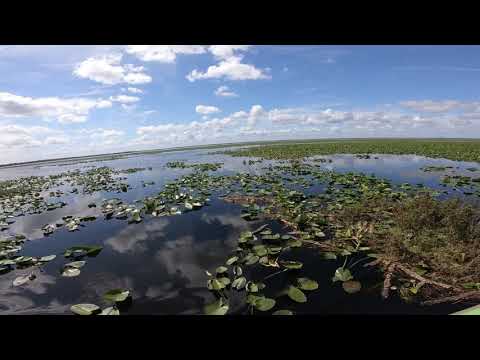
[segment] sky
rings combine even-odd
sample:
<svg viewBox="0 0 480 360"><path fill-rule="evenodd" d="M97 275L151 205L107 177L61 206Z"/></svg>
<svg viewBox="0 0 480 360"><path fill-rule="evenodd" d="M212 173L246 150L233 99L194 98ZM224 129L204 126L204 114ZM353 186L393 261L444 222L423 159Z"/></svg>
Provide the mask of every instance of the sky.
<svg viewBox="0 0 480 360"><path fill-rule="evenodd" d="M219 45L160 45L68 46L38 45L0 46L0 164L53 158L194 145L267 140L325 138L413 137L480 137L480 100L478 92L480 81L480 46L407 46Z"/></svg>

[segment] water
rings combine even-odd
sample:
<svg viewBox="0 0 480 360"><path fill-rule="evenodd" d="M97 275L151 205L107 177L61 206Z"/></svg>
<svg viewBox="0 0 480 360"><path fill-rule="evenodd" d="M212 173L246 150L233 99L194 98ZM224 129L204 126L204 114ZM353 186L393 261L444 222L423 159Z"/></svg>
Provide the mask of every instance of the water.
<svg viewBox="0 0 480 360"><path fill-rule="evenodd" d="M218 155L209 155L209 150L192 150L179 152L137 156L107 161L44 166L34 165L0 169L0 179L10 179L22 176L49 175L75 169L87 169L92 166L108 166L118 169L151 167L153 169L126 175L132 189L123 194L101 192L90 195L68 195L63 200L69 205L56 210L19 218L6 232L25 234L30 240L25 243L20 255L41 256L56 254L57 258L43 266L43 272L35 271L37 278L23 287L12 287L12 281L18 276L28 273L30 269L12 271L0 276L0 314L70 314L70 305L81 303L93 303L103 307L108 306L102 300L102 295L112 288L126 288L131 290L133 301L122 309L122 314L201 314L203 306L215 299L206 287L207 276L205 270L212 271L222 264L236 246L239 235L242 231L254 229L266 221L247 222L240 218L241 207L213 198L210 204L200 210L176 216L154 218L146 217L142 223L132 224L116 219L104 220L99 208L88 208L87 204L118 196L129 203L160 191L165 183L190 172L190 169L168 169L165 164L171 161L185 161L190 163L211 162L224 162L223 168L215 173L228 175L238 172L262 173L261 168L273 162L267 161L251 166L242 164L244 159ZM305 274L319 282L319 289L308 294L308 303L295 305L286 297L278 297L276 309L291 309L300 314L444 314L463 309L466 305L447 305L428 307L405 303L394 294L387 301L381 300L379 284L384 280L379 272L356 265L355 277L363 283L363 289L359 294L347 295L339 284L332 285L331 278L336 268L342 265L341 261L321 260L318 252L302 248L294 248L284 257L303 261ZM397 184L408 182L414 184L421 183L427 186L444 190L440 183L443 172L423 172L418 169L425 166L453 166L457 174L476 175L465 170L478 164L408 156L379 155L379 159L360 159L348 155L326 156L334 162L319 164L323 168L342 172L358 171L388 179ZM60 276L61 267L68 261L62 254L67 247L81 245L104 245L103 250L95 258L88 258L78 277L68 278ZM61 220L66 215L81 216L96 215L98 220L88 223L78 231L71 233L62 227L46 238L41 230L43 225ZM272 278L265 292L265 296L274 296L291 280L286 273ZM232 299L231 309L234 314L244 311L241 292ZM259 281L273 269L257 266L251 276ZM271 223L273 231L284 231L279 224ZM154 185L143 187L141 181L155 181ZM452 192L451 196L462 196L460 192Z"/></svg>

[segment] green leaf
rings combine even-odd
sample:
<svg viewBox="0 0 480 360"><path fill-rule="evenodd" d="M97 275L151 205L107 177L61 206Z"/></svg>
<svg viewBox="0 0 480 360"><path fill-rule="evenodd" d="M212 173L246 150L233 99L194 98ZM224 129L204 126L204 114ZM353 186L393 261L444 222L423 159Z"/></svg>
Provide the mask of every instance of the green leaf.
<svg viewBox="0 0 480 360"><path fill-rule="evenodd" d="M33 273L22 276L20 276L14 279L13 284L14 287L23 285L28 282L35 279L36 276Z"/></svg>
<svg viewBox="0 0 480 360"><path fill-rule="evenodd" d="M97 313L100 311L100 307L96 305L92 304L77 304L70 307L71 311L78 315L94 315L92 314Z"/></svg>
<svg viewBox="0 0 480 360"><path fill-rule="evenodd" d="M314 280L313 280L306 278L298 278L297 281L298 286L300 289L310 291L318 289L318 283Z"/></svg>
<svg viewBox="0 0 480 360"><path fill-rule="evenodd" d="M361 289L361 283L357 281L350 280L348 281L343 282L342 286L345 291L350 294L352 294L360 291Z"/></svg>
<svg viewBox="0 0 480 360"><path fill-rule="evenodd" d="M230 284L231 282L229 278L227 277L220 277L222 278L217 279L221 282L226 286Z"/></svg>
<svg viewBox="0 0 480 360"><path fill-rule="evenodd" d="M79 269L79 268L83 267L86 263L86 261L74 261L76 262L71 262L64 265L64 267L71 267Z"/></svg>
<svg viewBox="0 0 480 360"><path fill-rule="evenodd" d="M324 259L331 260L336 260L337 258L336 254L331 252L326 252L322 254Z"/></svg>
<svg viewBox="0 0 480 360"><path fill-rule="evenodd" d="M255 302L255 308L260 311L267 311L271 309L275 306L276 302L274 299L264 297Z"/></svg>
<svg viewBox="0 0 480 360"><path fill-rule="evenodd" d="M288 310L278 310L271 314L274 315L294 315L292 311Z"/></svg>
<svg viewBox="0 0 480 360"><path fill-rule="evenodd" d="M301 290L294 286L290 286L287 294L289 298L296 302L300 303L304 303L308 300L307 299L305 295Z"/></svg>
<svg viewBox="0 0 480 360"><path fill-rule="evenodd" d="M253 282L249 281L246 285L246 291L249 292L253 292L251 293L257 292L259 291L258 286Z"/></svg>
<svg viewBox="0 0 480 360"><path fill-rule="evenodd" d="M257 256L261 257L267 255L267 249L265 245L256 245L252 248L253 250Z"/></svg>
<svg viewBox="0 0 480 360"><path fill-rule="evenodd" d="M302 245L302 241L295 239L291 239L287 241L287 246L292 247L301 247Z"/></svg>
<svg viewBox="0 0 480 360"><path fill-rule="evenodd" d="M52 260L56 258L56 255L47 255L49 256L44 256L39 259L40 262L47 262Z"/></svg>
<svg viewBox="0 0 480 360"><path fill-rule="evenodd" d="M96 256L103 248L103 246L97 246L99 245L91 246L83 245L81 246L75 246L71 247L65 251L64 255L65 257L69 257L73 255L76 251L84 251L86 256Z"/></svg>
<svg viewBox="0 0 480 360"><path fill-rule="evenodd" d="M286 268L291 269L301 269L303 266L304 265L300 262L296 261L281 261L280 264Z"/></svg>
<svg viewBox="0 0 480 360"><path fill-rule="evenodd" d="M75 277L79 275L80 275L81 271L77 268L67 267L68 268L64 268L64 269L62 272L62 276L67 277Z"/></svg>
<svg viewBox="0 0 480 360"><path fill-rule="evenodd" d="M216 273L219 274L221 274L227 272L228 270L228 268L224 266L220 266L216 269Z"/></svg>
<svg viewBox="0 0 480 360"><path fill-rule="evenodd" d="M193 210L193 205L187 202L185 202L185 208L187 208L189 210Z"/></svg>
<svg viewBox="0 0 480 360"><path fill-rule="evenodd" d="M348 269L341 267L336 270L333 278L332 279L333 282L340 281L345 282L353 279L353 277L351 273Z"/></svg>
<svg viewBox="0 0 480 360"><path fill-rule="evenodd" d="M110 307L103 309L101 313L98 315L120 315L120 311L117 308L113 307Z"/></svg>
<svg viewBox="0 0 480 360"><path fill-rule="evenodd" d="M130 293L130 291L129 290L121 289L112 289L104 294L103 297L106 301L115 302L121 302L127 299Z"/></svg>
<svg viewBox="0 0 480 360"><path fill-rule="evenodd" d="M239 290L243 289L245 286L247 281L245 277L244 278L243 276L236 279L232 282L232 288Z"/></svg>
<svg viewBox="0 0 480 360"><path fill-rule="evenodd" d="M205 306L204 309L204 313L207 315L224 315L228 312L229 308L229 307L228 303L224 303L224 302L223 298L220 298L220 299L212 303Z"/></svg>
<svg viewBox="0 0 480 360"><path fill-rule="evenodd" d="M215 278L209 280L207 285L210 290L220 290L224 288L226 288L225 287L224 283Z"/></svg>
<svg viewBox="0 0 480 360"><path fill-rule="evenodd" d="M238 265L233 267L233 271L234 275L239 276L241 276L243 272L242 268Z"/></svg>
<svg viewBox="0 0 480 360"><path fill-rule="evenodd" d="M235 263L238 259L238 257L236 256L234 256L230 258L226 261L226 265L229 266Z"/></svg>
<svg viewBox="0 0 480 360"><path fill-rule="evenodd" d="M257 261L258 263L259 257L255 255L254 256L250 256L245 263L247 265L252 265L256 263Z"/></svg>

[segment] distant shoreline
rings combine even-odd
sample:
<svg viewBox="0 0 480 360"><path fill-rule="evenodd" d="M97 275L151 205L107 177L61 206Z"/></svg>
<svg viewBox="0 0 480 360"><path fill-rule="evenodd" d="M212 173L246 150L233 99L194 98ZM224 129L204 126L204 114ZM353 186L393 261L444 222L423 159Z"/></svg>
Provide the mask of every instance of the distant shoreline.
<svg viewBox="0 0 480 360"><path fill-rule="evenodd" d="M101 159L110 160L108 157L113 157L111 160L118 158L126 157L134 155L141 155L190 150L220 148L236 146L248 146L263 145L283 143L298 143L321 142L341 142L350 141L395 140L402 140L435 141L480 141L480 138L331 138L329 139L296 139L247 142L229 143L199 145L183 147L178 147L159 149L120 152L68 157L47 159L13 163L0 164L0 169L33 165L44 164L61 161L82 160L103 160Z"/></svg>

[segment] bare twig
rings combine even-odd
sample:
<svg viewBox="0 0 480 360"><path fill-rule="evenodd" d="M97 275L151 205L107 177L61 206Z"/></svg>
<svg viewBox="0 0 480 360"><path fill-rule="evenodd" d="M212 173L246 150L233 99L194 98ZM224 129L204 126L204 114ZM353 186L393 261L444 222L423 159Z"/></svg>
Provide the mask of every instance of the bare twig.
<svg viewBox="0 0 480 360"><path fill-rule="evenodd" d="M454 302L463 301L467 300L480 299L480 291L476 290L477 291L466 292L462 294L457 295L438 299L430 300L422 302L421 305L432 305L444 303L449 302Z"/></svg>
<svg viewBox="0 0 480 360"><path fill-rule="evenodd" d="M432 280L427 279L423 277L411 270L410 270L402 265L398 264L397 263L396 268L402 271L406 274L415 279L426 284L428 284L445 289L449 290L453 290L459 292L463 291L463 290L455 286L442 283Z"/></svg>
<svg viewBox="0 0 480 360"><path fill-rule="evenodd" d="M382 291L382 295L383 299L387 299L389 295L389 291L391 286L391 279L396 266L398 265L395 263L390 263L388 267L386 273L383 287Z"/></svg>

